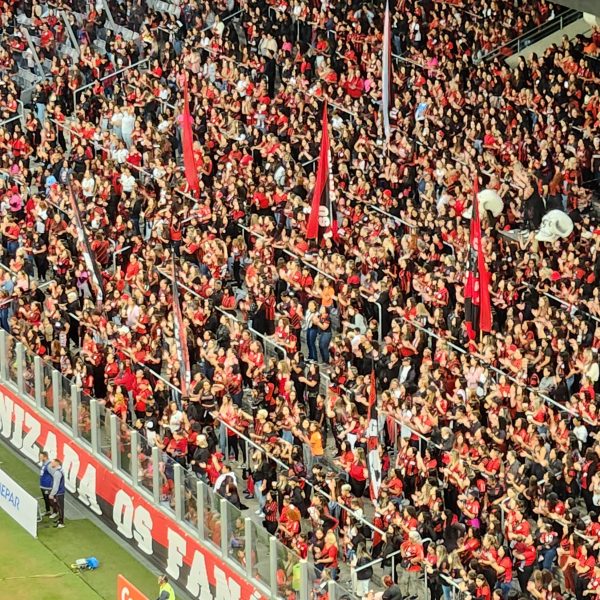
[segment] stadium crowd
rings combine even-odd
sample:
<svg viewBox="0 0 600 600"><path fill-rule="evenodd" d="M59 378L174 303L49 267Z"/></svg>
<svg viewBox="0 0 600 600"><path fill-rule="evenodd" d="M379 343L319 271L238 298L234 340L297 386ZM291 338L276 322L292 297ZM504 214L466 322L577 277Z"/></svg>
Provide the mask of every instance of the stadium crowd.
<svg viewBox="0 0 600 600"><path fill-rule="evenodd" d="M50 59L50 77L36 84L22 123L16 119L19 91L11 75L31 61L22 37L6 35L0 55L2 119L8 120L0 135L2 242L0 325L123 420L122 443L127 446L130 424L143 434L144 477L151 472L151 446L162 451L163 501L172 502L173 462L180 463L242 510L244 492L266 528L313 565L320 579L336 579L343 564L351 565L354 590L360 597L374 594L372 560L381 559L388 596L424 596L425 581L434 600L456 592L487 600L521 596L557 600L569 593L580 599L600 592L598 430L600 228L590 206L600 175L598 30L525 58L512 71L500 56L484 58L494 47L554 17L559 8L543 0L516 3L402 1L393 6L394 102L391 112L393 135L385 150L380 115L382 2L319 5L301 2L182 3L179 18L146 9L144 1L108 2L116 22L140 34L132 41L106 27L108 15L84 2L67 5L3 1L1 19L7 32L21 13L40 42L40 59ZM464 296L469 238L468 209L476 176L480 189L495 189L505 203L501 216L484 215L484 248L492 278L493 332L471 339L464 324ZM322 100L330 104L332 170L340 230L315 247L305 236L321 136ZM181 89L188 80L201 191L197 198L188 190L181 164ZM178 280L193 376L188 396L181 396L172 307L172 277ZM367 464L371 371L375 371L382 483L376 498L368 493L374 477ZM538 242L534 235L548 209L566 210L575 224L571 237L552 243ZM101 298L82 254L67 184L74 190L104 283ZM77 62L57 52L67 39L55 9L68 9L81 50ZM235 535L231 545L239 561L251 560ZM515 240L503 234L512 228L529 231Z"/></svg>

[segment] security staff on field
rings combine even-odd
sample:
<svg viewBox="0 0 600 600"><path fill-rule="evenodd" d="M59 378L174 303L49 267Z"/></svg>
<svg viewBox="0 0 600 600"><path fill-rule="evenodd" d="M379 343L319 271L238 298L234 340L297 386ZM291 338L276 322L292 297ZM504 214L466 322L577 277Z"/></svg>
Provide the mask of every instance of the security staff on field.
<svg viewBox="0 0 600 600"><path fill-rule="evenodd" d="M158 578L159 590L159 595L157 600L175 600L175 596L173 588L168 581L168 577L165 575L163 575Z"/></svg>
<svg viewBox="0 0 600 600"><path fill-rule="evenodd" d="M64 528L65 489L65 479L62 467L62 463L59 459L54 459L51 464L53 476L53 483L49 498L53 507L53 512L56 516L56 522L54 526L57 528Z"/></svg>
<svg viewBox="0 0 600 600"><path fill-rule="evenodd" d="M51 461L49 460L48 453L42 450L39 454L39 459L38 463L40 467L40 488L44 502L45 510L44 515L50 514L53 512L49 498L53 483L53 475L51 467Z"/></svg>

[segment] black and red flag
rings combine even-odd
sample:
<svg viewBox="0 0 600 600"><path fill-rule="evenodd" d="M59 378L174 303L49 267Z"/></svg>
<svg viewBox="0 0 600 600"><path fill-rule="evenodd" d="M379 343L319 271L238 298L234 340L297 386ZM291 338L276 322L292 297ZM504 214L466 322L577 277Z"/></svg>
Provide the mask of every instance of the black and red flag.
<svg viewBox="0 0 600 600"><path fill-rule="evenodd" d="M470 242L468 264L468 275L464 293L465 307L465 321L468 335L471 340L475 339L477 332L491 332L492 322L491 303L489 289L489 274L487 270L482 242L478 196L479 192L477 178L475 178L474 189L473 208L470 231Z"/></svg>
<svg viewBox="0 0 600 600"><path fill-rule="evenodd" d="M92 285L96 295L96 303L98 307L102 306L104 294L103 280L101 271L92 248L82 220L81 213L71 185L68 185L68 191L79 242L80 242L82 255L91 279Z"/></svg>
<svg viewBox="0 0 600 600"><path fill-rule="evenodd" d="M327 103L324 102L322 121L322 134L316 182L313 194L310 216L308 220L306 236L308 240L313 239L318 243L331 236L336 243L339 239L337 217L337 210L333 190L333 184L331 174L331 166L330 143L328 126Z"/></svg>
<svg viewBox="0 0 600 600"><path fill-rule="evenodd" d="M370 485L370 495L373 500L377 499L380 491L382 478L382 468L379 450L378 413L377 414L376 402L377 392L374 365L371 372L369 395L368 422L367 432L368 466Z"/></svg>
<svg viewBox="0 0 600 600"><path fill-rule="evenodd" d="M183 397L188 396L188 392L191 379L191 374L189 352L185 325L183 319L180 302L175 265L175 258L173 253L172 258L173 277L172 284L174 337L178 362L180 371L180 387Z"/></svg>

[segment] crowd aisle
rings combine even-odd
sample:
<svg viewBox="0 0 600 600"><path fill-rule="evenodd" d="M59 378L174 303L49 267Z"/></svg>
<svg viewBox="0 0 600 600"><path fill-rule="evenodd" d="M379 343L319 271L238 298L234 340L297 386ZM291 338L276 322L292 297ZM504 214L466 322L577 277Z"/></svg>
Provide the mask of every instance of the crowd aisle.
<svg viewBox="0 0 600 600"><path fill-rule="evenodd" d="M555 17L562 9L543 0L516 2L447 2L402 0L392 4L393 85L392 138L385 146L380 113L383 2L181 1L175 14L157 12L144 0L109 2L110 16L98 4L0 1L0 174L1 239L0 326L123 420L121 444L128 445L130 425L144 436L140 452L149 474L153 446L161 450L162 502L173 502L173 462L209 484L245 514L249 512L301 558L310 558L317 582L346 577L358 597L372 596L382 574L386 600L410 596L449 600L453 592L472 598L560 600L570 593L580 599L600 593L600 526L599 417L600 227L591 206L600 181L600 29L522 59L512 72L500 56L485 58L497 46ZM482 213L483 244L491 276L493 331L473 338L465 325L464 294L469 248L469 219L475 183L503 199L500 214ZM316 245L305 238L321 138L322 101L329 103L332 173L339 228ZM183 171L181 129L182 94L188 83L200 193L189 191ZM193 379L182 396L173 311L172 277L177 278ZM368 464L369 406L374 379L382 485L375 498ZM16 23L24 23L49 74L35 83L19 121L22 72L37 65ZM574 224L570 236L546 243L535 238L545 214L558 209ZM101 296L83 254L69 189L78 205L104 285ZM57 10L65 10L80 49L76 60L65 49L70 40ZM230 542L237 561L251 560L236 534ZM296 591L293 568L282 564L282 586ZM185 518L198 519L190 500Z"/></svg>

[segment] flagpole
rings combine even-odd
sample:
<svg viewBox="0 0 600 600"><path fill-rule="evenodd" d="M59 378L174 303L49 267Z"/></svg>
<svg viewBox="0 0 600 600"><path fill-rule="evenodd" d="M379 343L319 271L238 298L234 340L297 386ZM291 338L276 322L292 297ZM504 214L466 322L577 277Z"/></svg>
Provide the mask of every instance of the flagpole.
<svg viewBox="0 0 600 600"><path fill-rule="evenodd" d="M391 57L391 29L389 4L389 0L386 0L384 16L382 43L382 71L381 80L382 102L381 110L385 152L387 158L389 151L389 142L391 135L391 130L389 117L389 113L391 102L392 72Z"/></svg>

